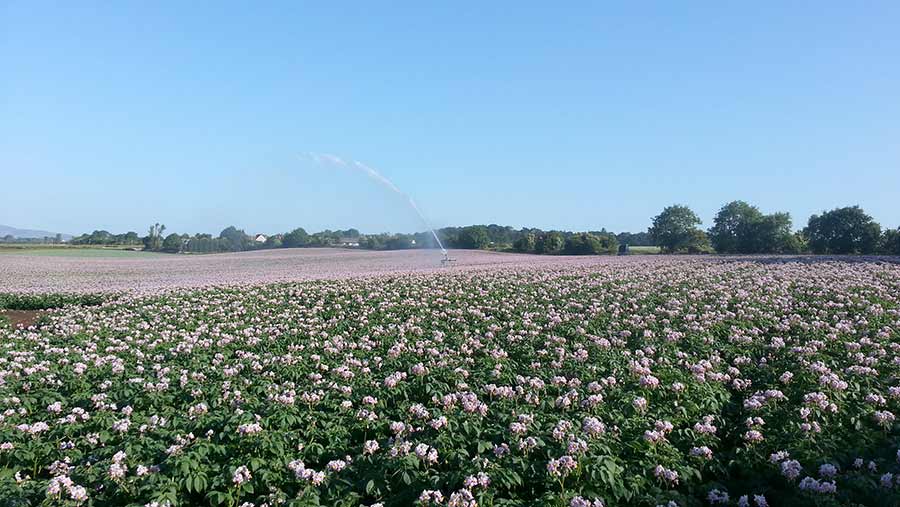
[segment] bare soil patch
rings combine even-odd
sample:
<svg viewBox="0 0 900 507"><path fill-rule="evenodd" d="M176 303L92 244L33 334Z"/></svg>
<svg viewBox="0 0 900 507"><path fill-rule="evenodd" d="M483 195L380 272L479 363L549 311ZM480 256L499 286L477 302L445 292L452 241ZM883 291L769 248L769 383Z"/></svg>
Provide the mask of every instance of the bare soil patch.
<svg viewBox="0 0 900 507"><path fill-rule="evenodd" d="M7 318L13 327L27 327L32 325L46 312L39 310L0 310L0 317L4 317Z"/></svg>

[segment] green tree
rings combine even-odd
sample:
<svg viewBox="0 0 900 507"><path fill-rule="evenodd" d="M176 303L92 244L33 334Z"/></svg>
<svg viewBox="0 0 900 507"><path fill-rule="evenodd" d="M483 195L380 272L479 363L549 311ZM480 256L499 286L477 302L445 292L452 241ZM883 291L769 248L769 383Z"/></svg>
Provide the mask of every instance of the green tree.
<svg viewBox="0 0 900 507"><path fill-rule="evenodd" d="M647 232L632 233L626 232L617 234L616 237L617 241L621 244L626 244L630 246L654 246L651 238Z"/></svg>
<svg viewBox="0 0 900 507"><path fill-rule="evenodd" d="M557 254L562 252L565 246L565 237L559 232L555 231L551 231L540 236L537 241L535 249L537 253L546 254Z"/></svg>
<svg viewBox="0 0 900 507"><path fill-rule="evenodd" d="M696 227L702 223L698 216L688 207L681 205L673 205L665 208L660 214L653 218L653 225L648 231L654 241L665 253L688 252L701 252L708 248L708 239L705 233Z"/></svg>
<svg viewBox="0 0 900 507"><path fill-rule="evenodd" d="M565 243L564 252L570 255L589 255L608 254L617 252L618 246L618 242L614 236L606 234L601 235L597 235L589 233L579 233L573 235L566 239Z"/></svg>
<svg viewBox="0 0 900 507"><path fill-rule="evenodd" d="M309 236L307 243L307 246L323 247L332 245L335 241L333 234L328 230L324 231L318 232Z"/></svg>
<svg viewBox="0 0 900 507"><path fill-rule="evenodd" d="M192 237L191 237L184 248L187 252L202 253L210 253L218 251L216 240L209 234L196 234Z"/></svg>
<svg viewBox="0 0 900 507"><path fill-rule="evenodd" d="M143 239L145 249L155 251L162 249L162 236L167 226L156 223L150 227L148 232L148 236Z"/></svg>
<svg viewBox="0 0 900 507"><path fill-rule="evenodd" d="M250 241L249 236L242 230L240 230L233 226L229 226L220 232L219 239L224 240L225 249L229 251L241 251L246 249Z"/></svg>
<svg viewBox="0 0 900 507"><path fill-rule="evenodd" d="M482 249L490 245L490 240L486 226L477 225L463 228L460 232L457 241L460 248L469 249Z"/></svg>
<svg viewBox="0 0 900 507"><path fill-rule="evenodd" d="M438 248L438 246L431 231L422 231L412 234L411 238L414 243L413 248Z"/></svg>
<svg viewBox="0 0 900 507"><path fill-rule="evenodd" d="M720 253L738 253L743 251L752 233L751 229L755 223L762 219L763 215L758 208L743 201L732 201L721 208L714 219L714 224L708 233L709 239L713 248Z"/></svg>
<svg viewBox="0 0 900 507"><path fill-rule="evenodd" d="M279 235L271 235L266 238L265 245L266 248L281 248L283 245L283 238Z"/></svg>
<svg viewBox="0 0 900 507"><path fill-rule="evenodd" d="M688 241L684 251L690 254L704 254L713 253L714 251L705 232L699 229L693 229L688 234Z"/></svg>
<svg viewBox="0 0 900 507"><path fill-rule="evenodd" d="M900 228L896 229L886 229L881 239L880 250L881 253L889 255L900 255Z"/></svg>
<svg viewBox="0 0 900 507"><path fill-rule="evenodd" d="M132 245L137 244L141 241L137 233L133 231L129 231L123 235L121 240L122 244Z"/></svg>
<svg viewBox="0 0 900 507"><path fill-rule="evenodd" d="M162 245L162 250L169 252L176 253L181 251L182 245L182 237L176 233L172 233L165 238Z"/></svg>
<svg viewBox="0 0 900 507"><path fill-rule="evenodd" d="M758 208L743 201L733 201L722 207L714 219L714 226L709 230L708 235L712 246L718 253L798 253L800 246L791 230L792 222L789 213L762 214Z"/></svg>
<svg viewBox="0 0 900 507"><path fill-rule="evenodd" d="M384 234L372 234L366 236L360 240L360 246L363 248L373 250L383 250L385 247L385 243L389 238Z"/></svg>
<svg viewBox="0 0 900 507"><path fill-rule="evenodd" d="M285 235L282 241L282 245L287 248L306 247L309 242L309 234L301 227L293 230Z"/></svg>
<svg viewBox="0 0 900 507"><path fill-rule="evenodd" d="M536 246L536 238L534 233L529 232L522 235L514 242L513 246L516 251L524 253L534 253Z"/></svg>
<svg viewBox="0 0 900 507"><path fill-rule="evenodd" d="M789 213L780 212L762 216L757 220L749 224L746 237L741 239L741 251L747 253L800 253L800 245L792 231L792 221Z"/></svg>
<svg viewBox="0 0 900 507"><path fill-rule="evenodd" d="M413 247L412 238L407 235L394 235L388 239L385 244L385 248L389 250L393 250L408 249Z"/></svg>
<svg viewBox="0 0 900 507"><path fill-rule="evenodd" d="M876 253L881 237L881 226L877 223L858 206L849 206L824 212L820 215L811 216L806 227L803 232L807 239L811 252L818 254L871 254Z"/></svg>

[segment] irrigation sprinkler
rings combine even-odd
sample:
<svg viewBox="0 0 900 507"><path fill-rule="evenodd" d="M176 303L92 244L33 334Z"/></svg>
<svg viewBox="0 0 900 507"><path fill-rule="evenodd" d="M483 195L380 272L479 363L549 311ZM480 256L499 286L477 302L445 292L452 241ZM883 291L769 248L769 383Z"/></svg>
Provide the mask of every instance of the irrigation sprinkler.
<svg viewBox="0 0 900 507"><path fill-rule="evenodd" d="M405 199L424 225L431 233L443 256L441 260L441 265L446 267L451 265L457 259L450 258L448 252L442 243L436 232L411 196L402 191L390 180L375 169L358 161L346 161L339 157L331 154L319 153L308 153L314 162L321 165L355 169L364 173L377 182L391 191Z"/></svg>
<svg viewBox="0 0 900 507"><path fill-rule="evenodd" d="M456 261L456 259L454 258L449 257L449 253L445 250L441 249L443 250L443 256L441 260L441 266L444 267L449 267L453 265Z"/></svg>

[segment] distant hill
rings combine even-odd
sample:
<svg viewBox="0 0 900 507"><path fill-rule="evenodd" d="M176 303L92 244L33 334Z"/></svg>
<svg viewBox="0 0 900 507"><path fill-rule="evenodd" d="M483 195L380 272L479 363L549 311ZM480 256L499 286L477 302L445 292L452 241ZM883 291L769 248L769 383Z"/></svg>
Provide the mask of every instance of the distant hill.
<svg viewBox="0 0 900 507"><path fill-rule="evenodd" d="M53 237L58 233L40 230L20 229L13 227L4 225L0 225L0 238L9 235L11 235L17 238L34 238ZM62 234L62 239L67 240L71 239L74 236L67 234Z"/></svg>

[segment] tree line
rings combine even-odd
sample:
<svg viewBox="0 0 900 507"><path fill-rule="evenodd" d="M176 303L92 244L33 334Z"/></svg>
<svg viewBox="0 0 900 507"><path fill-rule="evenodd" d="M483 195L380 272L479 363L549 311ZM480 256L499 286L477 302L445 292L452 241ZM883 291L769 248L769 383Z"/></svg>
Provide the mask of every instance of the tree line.
<svg viewBox="0 0 900 507"><path fill-rule="evenodd" d="M25 238L21 237L17 237L11 234L7 234L1 237L0 238L0 243L31 244L62 244L64 241L61 234L58 233L53 236L35 237L31 237Z"/></svg>
<svg viewBox="0 0 900 507"><path fill-rule="evenodd" d="M790 214L785 212L763 213L758 207L743 201L734 201L724 205L717 213L710 228L706 230L699 228L702 222L693 210L683 205L668 206L652 220L652 225L646 232L614 234L605 230L577 232L524 228L518 229L494 224L442 228L435 231L444 248L465 249L485 249L526 253L584 255L613 254L626 246L657 246L665 253L780 254L877 254L900 255L900 229L884 229L858 206L838 208L811 216L803 230L794 231ZM280 248L321 247L349 247L376 250L435 248L439 246L430 231L407 234L385 233L363 235L357 229L331 230L309 233L302 227L280 234L252 236L231 225L216 235L200 233L192 235L175 233L165 234L166 225L156 223L150 227L146 236L141 237L136 233L112 234L106 231L96 231L73 238L71 244L100 245L135 245L149 251L177 253L211 253Z"/></svg>
<svg viewBox="0 0 900 507"><path fill-rule="evenodd" d="M142 245L142 239L137 233L132 231L122 234L113 234L105 230L96 230L89 234L83 234L69 240L69 243L75 245L96 245L100 246L109 245L127 245L138 246Z"/></svg>
<svg viewBox="0 0 900 507"><path fill-rule="evenodd" d="M734 201L724 205L715 216L712 227L705 231L699 228L702 222L689 207L681 205L668 206L655 217L648 232L653 242L665 253L781 254L813 253L818 254L877 254L900 255L900 229L888 229L883 232L881 226L859 206L847 206L812 215L802 230L793 232L791 215L785 212L765 214L756 206L740 201Z"/></svg>
<svg viewBox="0 0 900 507"><path fill-rule="evenodd" d="M145 250L175 253L210 253L282 248L325 247L350 247L374 250L391 250L439 247L431 231L406 234L396 233L362 234L356 229L332 230L310 233L301 227L282 234L250 236L243 230L230 225L216 236L201 233L193 235L173 233L165 234L166 226L158 223L150 227L147 236L135 240L137 234L132 232L120 235L112 235L105 231L97 231L74 238L73 243L102 245L123 244L142 244ZM532 228L515 229L511 227L493 224L443 228L435 231L444 248L467 249L488 249L529 253L586 255L617 253L620 238L649 245L650 239L647 233L623 233L617 236L604 230L589 232L548 231ZM125 237L129 243L115 243Z"/></svg>

